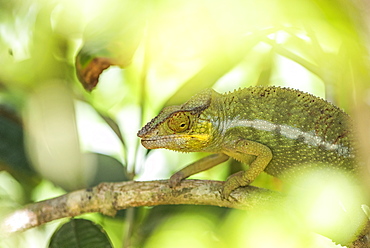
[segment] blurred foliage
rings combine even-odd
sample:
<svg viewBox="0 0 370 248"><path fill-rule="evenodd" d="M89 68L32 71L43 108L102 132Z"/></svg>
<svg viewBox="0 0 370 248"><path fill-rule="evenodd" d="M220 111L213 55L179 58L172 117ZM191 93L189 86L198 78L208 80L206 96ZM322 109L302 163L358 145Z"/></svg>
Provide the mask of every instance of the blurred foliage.
<svg viewBox="0 0 370 248"><path fill-rule="evenodd" d="M370 143L370 86L368 53L369 41L368 5L367 1L333 0L264 0L260 1L244 0L219 1L197 0L178 1L164 0L153 1L113 0L104 1L90 0L0 0L0 58L2 65L0 71L0 126L0 201L3 214L32 200L41 200L69 191L94 185L100 182L137 179L148 180L167 178L175 171L205 154L177 154L167 151L147 151L140 146L136 133L140 126L158 113L163 106L181 103L204 88L212 87L221 92L253 85L279 85L297 88L328 99L347 111L354 117L363 164L368 167ZM124 217L108 218L96 214L89 217L103 226L115 247L246 247L334 247L330 240L323 240L321 236L312 234L312 230L339 242L350 242L363 217L357 207L368 200L362 198L361 190L340 175L332 180L311 181L315 176L300 179L305 185L298 183L299 187L312 191L303 192L281 186L281 182L266 175L260 176L253 185L283 190L288 194L297 196L295 202L288 201L273 210L260 209L250 213L205 206L172 206L136 209L124 212ZM36 247L46 247L58 221L0 241L0 247L21 247L32 243ZM240 165L230 162L199 174L195 177L224 180L233 170L240 169ZM347 213L340 212L331 202L344 202ZM320 218L343 228L339 230L320 223ZM368 178L364 178L364 190L368 196L370 186ZM96 88L90 93L85 91L82 86L89 90ZM1 109L12 109L11 114ZM337 213L334 217L327 213Z"/></svg>
<svg viewBox="0 0 370 248"><path fill-rule="evenodd" d="M25 149L23 141L23 132L22 123L19 117L10 109L5 106L0 106L0 155L0 170L9 172L20 182L26 185L25 190L29 189L32 190L33 186L37 185L39 179L37 175L31 166L28 158L25 152Z"/></svg>

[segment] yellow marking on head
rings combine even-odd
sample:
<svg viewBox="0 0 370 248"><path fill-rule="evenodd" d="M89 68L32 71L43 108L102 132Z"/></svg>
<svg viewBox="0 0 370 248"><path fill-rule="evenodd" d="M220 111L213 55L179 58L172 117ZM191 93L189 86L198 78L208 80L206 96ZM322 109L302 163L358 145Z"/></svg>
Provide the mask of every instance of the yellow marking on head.
<svg viewBox="0 0 370 248"><path fill-rule="evenodd" d="M186 138L192 139L190 138L195 138L199 140L205 141L209 139L209 135L207 134L191 134L193 135L190 135Z"/></svg>
<svg viewBox="0 0 370 248"><path fill-rule="evenodd" d="M201 141L205 141L209 139L210 135L208 134L181 134L181 139L188 140L196 140L194 139Z"/></svg>

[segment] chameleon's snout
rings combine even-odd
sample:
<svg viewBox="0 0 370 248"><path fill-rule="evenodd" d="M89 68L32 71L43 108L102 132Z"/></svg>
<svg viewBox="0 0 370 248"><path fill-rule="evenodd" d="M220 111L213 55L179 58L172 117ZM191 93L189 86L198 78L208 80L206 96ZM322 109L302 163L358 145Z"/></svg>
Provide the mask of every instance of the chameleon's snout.
<svg viewBox="0 0 370 248"><path fill-rule="evenodd" d="M149 135L151 129L152 129L150 124L152 123L150 122L148 123L138 131L137 136L141 138L143 138L147 136L148 136L148 133Z"/></svg>
<svg viewBox="0 0 370 248"><path fill-rule="evenodd" d="M137 133L137 136L141 138L145 137L144 136L144 132L145 133L143 129L145 128L141 128Z"/></svg>

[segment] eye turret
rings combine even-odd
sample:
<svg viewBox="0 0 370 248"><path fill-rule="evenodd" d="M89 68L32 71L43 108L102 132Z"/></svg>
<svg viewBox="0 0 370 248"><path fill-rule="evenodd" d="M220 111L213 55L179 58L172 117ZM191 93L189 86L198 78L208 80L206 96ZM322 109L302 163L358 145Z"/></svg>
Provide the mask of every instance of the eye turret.
<svg viewBox="0 0 370 248"><path fill-rule="evenodd" d="M174 114L169 119L167 123L168 127L173 131L177 133L180 133L185 131L189 129L190 127L191 122L190 119L190 113L188 112L178 112Z"/></svg>

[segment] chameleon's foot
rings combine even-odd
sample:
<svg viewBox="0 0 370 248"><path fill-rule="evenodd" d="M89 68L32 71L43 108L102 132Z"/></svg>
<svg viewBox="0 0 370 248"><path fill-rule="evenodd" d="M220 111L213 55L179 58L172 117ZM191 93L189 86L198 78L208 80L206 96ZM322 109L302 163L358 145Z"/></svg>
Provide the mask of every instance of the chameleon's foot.
<svg viewBox="0 0 370 248"><path fill-rule="evenodd" d="M180 172L178 172L174 174L170 177L169 182L170 189L171 188L173 188L179 185L180 183L184 178L183 174Z"/></svg>
<svg viewBox="0 0 370 248"><path fill-rule="evenodd" d="M240 171L230 176L229 177L226 181L224 185L222 190L221 195L223 199L228 199L232 191L241 186L245 186L249 184L250 183L250 179L246 181L244 177L245 172L244 171Z"/></svg>

